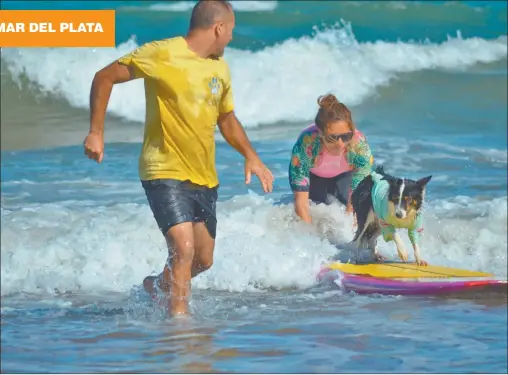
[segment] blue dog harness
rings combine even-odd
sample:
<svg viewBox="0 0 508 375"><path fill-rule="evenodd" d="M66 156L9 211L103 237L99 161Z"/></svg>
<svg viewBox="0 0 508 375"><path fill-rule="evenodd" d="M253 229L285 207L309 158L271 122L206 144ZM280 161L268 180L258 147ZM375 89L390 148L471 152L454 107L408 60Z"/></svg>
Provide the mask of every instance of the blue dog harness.
<svg viewBox="0 0 508 375"><path fill-rule="evenodd" d="M396 228L404 228L408 229L408 235L412 244L418 244L423 230L423 222L420 211L417 213L414 220L410 221L403 219L398 219L395 215L393 208L394 207L389 205L388 197L389 189L389 184L386 180L382 180L383 176L373 171L372 173L372 177L374 184L372 191L372 198L374 211L380 220L381 229L383 237L386 242L392 241Z"/></svg>

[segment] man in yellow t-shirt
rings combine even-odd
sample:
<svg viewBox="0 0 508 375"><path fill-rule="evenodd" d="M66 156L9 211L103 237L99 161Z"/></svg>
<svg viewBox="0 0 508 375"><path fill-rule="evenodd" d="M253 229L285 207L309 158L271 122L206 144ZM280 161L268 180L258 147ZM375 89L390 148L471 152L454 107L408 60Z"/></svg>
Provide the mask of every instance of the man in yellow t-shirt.
<svg viewBox="0 0 508 375"><path fill-rule="evenodd" d="M113 85L139 78L144 78L146 106L145 130L142 150L139 160L139 175L156 222L166 238L169 249L168 261L160 277L147 277L144 281L145 290L152 293L157 285L172 297L168 299L171 314L188 314L188 299L191 278L212 266L216 232L216 211L217 191L219 183L215 165L215 150L214 131L217 124L225 140L245 157L246 183L250 183L251 174L257 175L266 193L272 191L273 175L256 154L235 114L229 68L222 56L227 45L232 39L232 32L235 25L234 12L229 2L221 0L201 1L193 8L189 29L186 37L176 37L144 44L96 73L91 87L91 118L90 131L84 143L86 156L101 163L104 151L104 117Z"/></svg>

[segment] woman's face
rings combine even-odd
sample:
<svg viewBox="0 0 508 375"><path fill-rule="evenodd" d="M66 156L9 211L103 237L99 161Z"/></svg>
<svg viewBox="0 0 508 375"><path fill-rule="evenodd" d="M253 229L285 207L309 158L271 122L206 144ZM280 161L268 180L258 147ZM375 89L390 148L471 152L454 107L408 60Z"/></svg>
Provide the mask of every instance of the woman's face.
<svg viewBox="0 0 508 375"><path fill-rule="evenodd" d="M332 153L338 153L342 151L346 145L350 142L353 137L353 133L348 123L344 121L339 121L328 124L326 131L322 135L326 149Z"/></svg>

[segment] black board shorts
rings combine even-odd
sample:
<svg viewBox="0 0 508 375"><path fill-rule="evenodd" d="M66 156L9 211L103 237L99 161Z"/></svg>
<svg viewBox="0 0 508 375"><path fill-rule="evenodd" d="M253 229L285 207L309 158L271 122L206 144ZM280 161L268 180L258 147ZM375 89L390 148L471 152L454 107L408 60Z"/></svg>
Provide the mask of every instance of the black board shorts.
<svg viewBox="0 0 508 375"><path fill-rule="evenodd" d="M184 222L204 222L207 229L211 237L215 240L217 223L216 214L216 204L218 196L218 187L209 188L205 186L197 185L188 181L182 181L171 179L157 179L153 180L142 180L141 182L157 225L165 236L171 227Z"/></svg>
<svg viewBox="0 0 508 375"><path fill-rule="evenodd" d="M326 178L320 177L311 173L310 174L309 199L316 203L323 203L327 204L330 202L329 195L335 198L344 205L347 205L348 197L351 186L353 173L352 171L348 171L331 178Z"/></svg>

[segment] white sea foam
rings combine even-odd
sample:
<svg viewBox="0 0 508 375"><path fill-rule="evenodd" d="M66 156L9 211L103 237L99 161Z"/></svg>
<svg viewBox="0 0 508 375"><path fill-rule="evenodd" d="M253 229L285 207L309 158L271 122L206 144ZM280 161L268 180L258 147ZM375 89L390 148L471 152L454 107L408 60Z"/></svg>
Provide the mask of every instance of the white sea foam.
<svg viewBox="0 0 508 375"><path fill-rule="evenodd" d="M91 208L63 202L59 203L26 205L23 209L10 211L2 207L1 256L1 296L22 291L39 294L81 290L87 294L109 291L126 291L139 284L146 275L160 271L167 254L164 242L147 205L119 204ZM194 279L192 287L232 291L252 291L270 287L280 288L293 287L305 288L314 285L320 264L336 254L336 248L329 242L344 243L352 239L351 218L335 206L312 206L312 212L316 225L309 228L294 220L293 206L274 206L271 201L253 194L218 203L218 218L219 222L215 261L212 269ZM425 217L425 235L422 241L422 256L431 263L491 272L501 277L507 276L507 197L486 201L477 201L463 196L451 200L436 202L428 208ZM388 256L395 258L395 248L380 240L380 250ZM406 236L402 236L412 258L411 248Z"/></svg>

